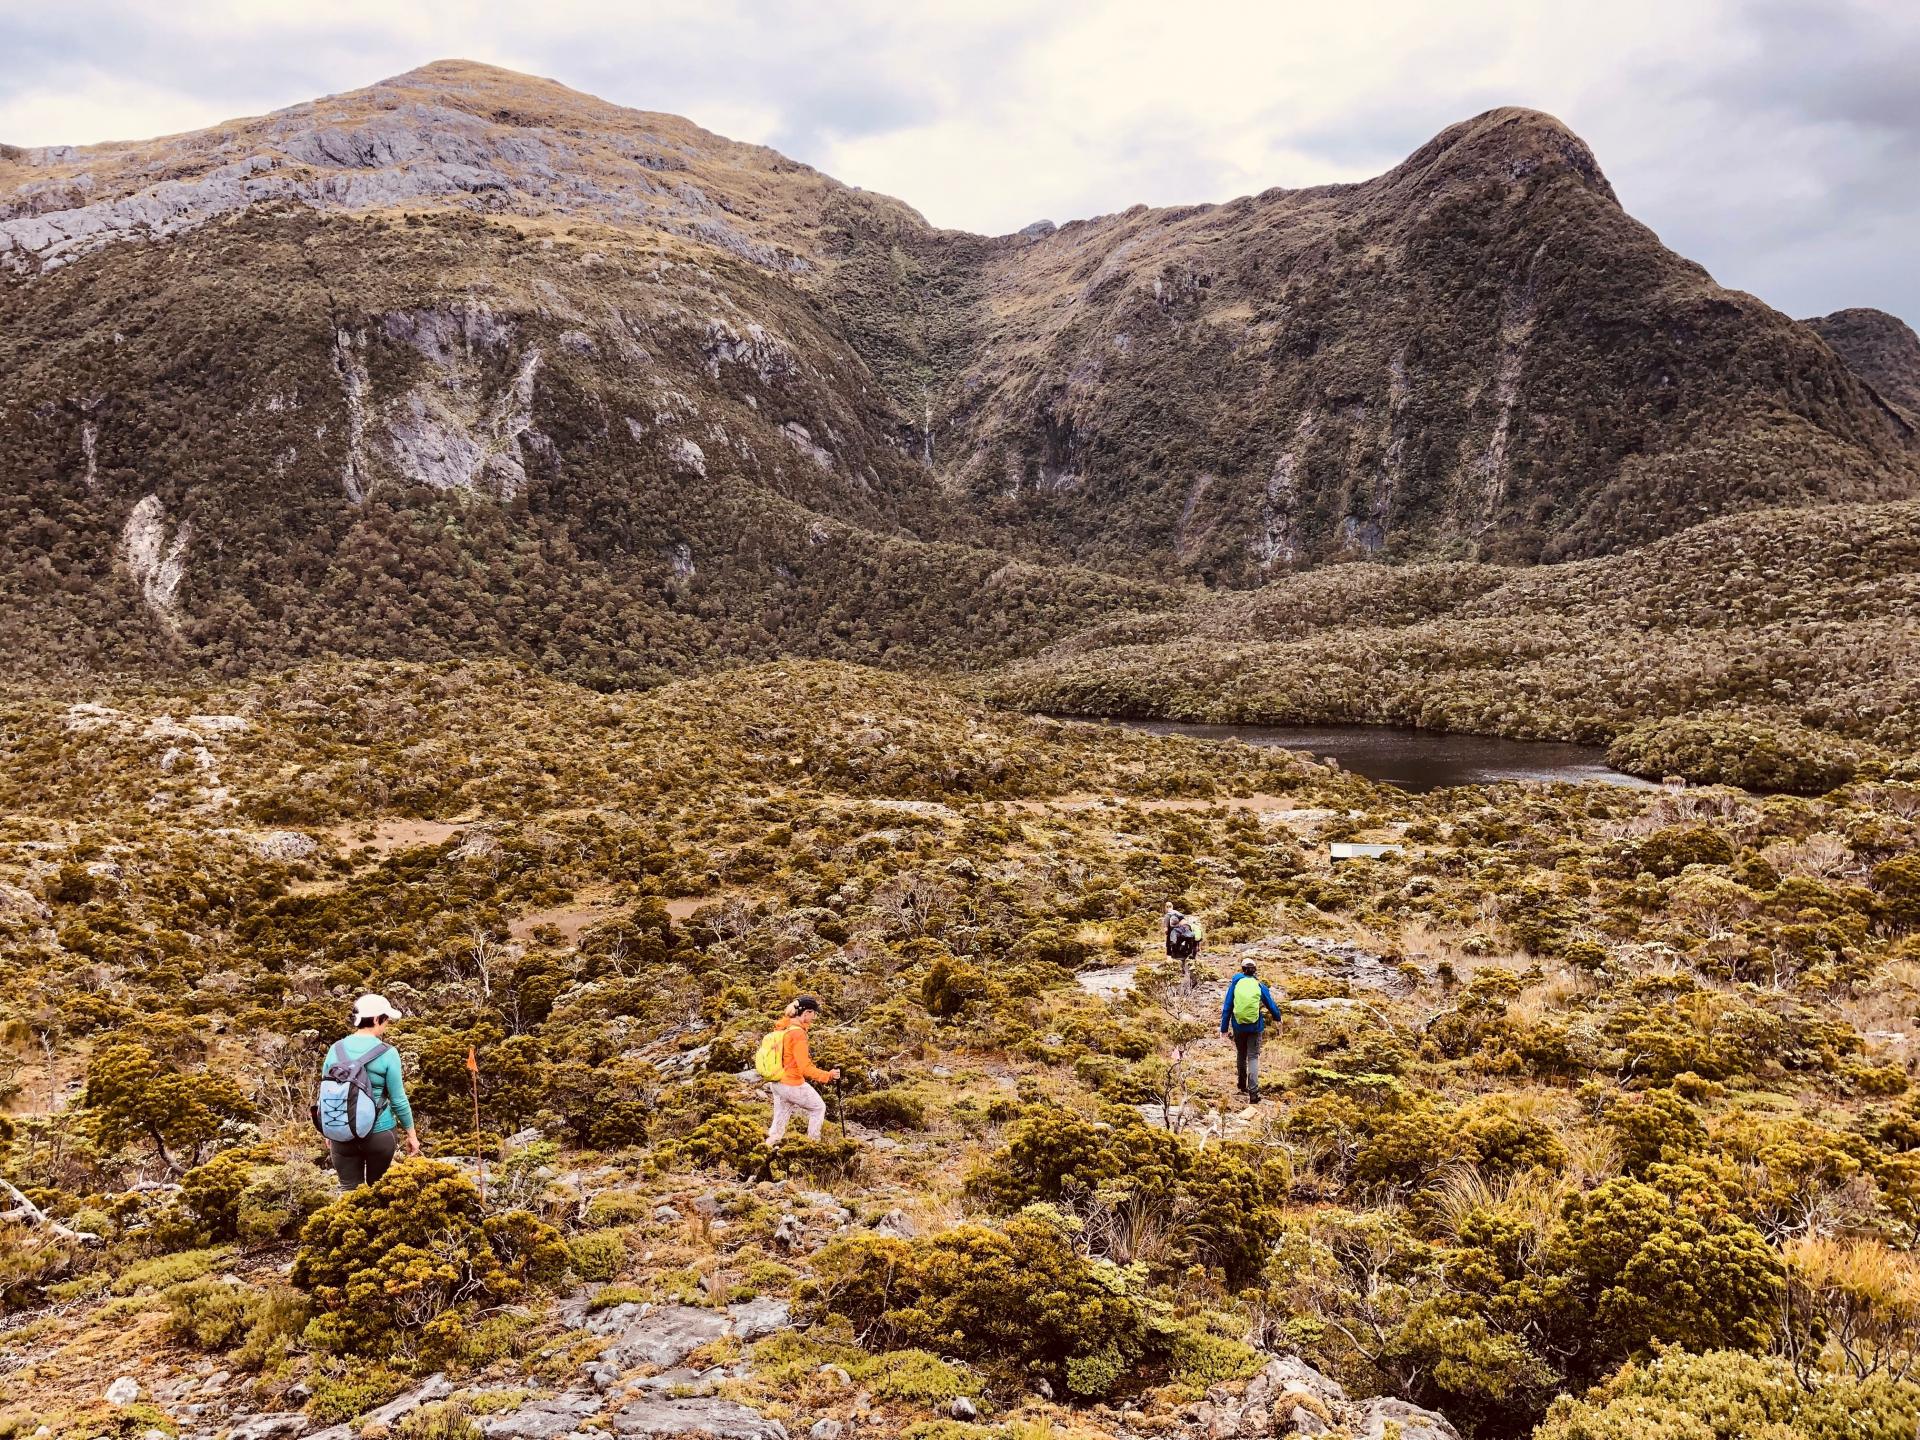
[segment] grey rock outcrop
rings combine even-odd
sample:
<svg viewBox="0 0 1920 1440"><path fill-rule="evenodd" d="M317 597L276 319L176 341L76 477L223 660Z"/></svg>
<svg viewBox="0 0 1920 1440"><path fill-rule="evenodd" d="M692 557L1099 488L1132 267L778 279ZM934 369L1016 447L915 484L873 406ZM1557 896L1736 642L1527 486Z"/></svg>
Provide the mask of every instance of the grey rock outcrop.
<svg viewBox="0 0 1920 1440"><path fill-rule="evenodd" d="M646 1398L630 1404L612 1415L612 1432L623 1437L644 1437L648 1440L666 1440L670 1437L697 1436L710 1440L788 1440L788 1431L778 1422L735 1402L711 1398L670 1399Z"/></svg>
<svg viewBox="0 0 1920 1440"><path fill-rule="evenodd" d="M623 1332L603 1354L604 1359L625 1369L644 1364L664 1368L677 1364L693 1351L729 1333L731 1328L728 1317L721 1313L684 1306L670 1306L657 1311Z"/></svg>
<svg viewBox="0 0 1920 1440"><path fill-rule="evenodd" d="M121 539L122 555L144 606L169 630L178 627L177 593L186 573L186 557L192 534L190 522L182 522L169 533L165 506L158 494L149 494L136 503L125 522Z"/></svg>
<svg viewBox="0 0 1920 1440"><path fill-rule="evenodd" d="M296 1411L253 1415L238 1421L226 1431L226 1440L291 1440L306 1433L310 1423L306 1414Z"/></svg>
<svg viewBox="0 0 1920 1440"><path fill-rule="evenodd" d="M790 1305L786 1300L770 1297L763 1297L729 1306L728 1312L733 1334L742 1341L751 1341L792 1327L793 1321Z"/></svg>
<svg viewBox="0 0 1920 1440"><path fill-rule="evenodd" d="M568 1393L554 1397L532 1400L516 1409L486 1416L479 1422L482 1432L490 1440L557 1440L579 1428L580 1422L599 1413L605 1402L596 1394Z"/></svg>
<svg viewBox="0 0 1920 1440"><path fill-rule="evenodd" d="M1210 1440L1250 1440L1279 1433L1306 1436L1345 1436L1352 1440L1383 1440L1392 1432L1404 1440L1460 1440L1458 1433L1443 1416L1393 1397L1378 1397L1358 1402L1350 1400L1342 1386L1295 1356L1274 1358L1237 1396L1219 1386L1190 1413L1193 1424L1190 1434Z"/></svg>

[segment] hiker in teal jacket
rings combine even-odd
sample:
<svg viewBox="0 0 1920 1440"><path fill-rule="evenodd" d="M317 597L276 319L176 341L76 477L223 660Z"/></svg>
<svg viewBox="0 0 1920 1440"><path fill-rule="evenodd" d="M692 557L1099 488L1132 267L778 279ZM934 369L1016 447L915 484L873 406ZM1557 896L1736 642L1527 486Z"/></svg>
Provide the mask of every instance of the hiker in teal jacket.
<svg viewBox="0 0 1920 1440"><path fill-rule="evenodd" d="M1232 1035L1236 1047L1239 1090L1248 1096L1249 1103L1259 1103L1259 1062L1266 1016L1270 1014L1277 1023L1283 1018L1266 984L1258 979L1254 963L1248 960L1229 984L1223 1002L1220 1033Z"/></svg>
<svg viewBox="0 0 1920 1440"><path fill-rule="evenodd" d="M408 1156L417 1156L421 1149L405 1089L399 1053L390 1047L365 1072L379 1115L370 1132L358 1140L345 1142L329 1140L330 1157L343 1188L350 1190L379 1180L391 1165L402 1131ZM349 1062L386 1043L382 1038L389 1022L400 1014L379 994L362 995L353 1010L354 1030L330 1048Z"/></svg>

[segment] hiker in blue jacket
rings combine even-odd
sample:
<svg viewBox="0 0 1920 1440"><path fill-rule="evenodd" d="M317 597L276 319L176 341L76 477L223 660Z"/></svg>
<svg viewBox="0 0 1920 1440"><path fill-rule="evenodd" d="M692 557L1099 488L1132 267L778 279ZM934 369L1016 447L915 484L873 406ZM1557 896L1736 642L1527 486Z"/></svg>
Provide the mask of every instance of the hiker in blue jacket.
<svg viewBox="0 0 1920 1440"><path fill-rule="evenodd" d="M1247 1095L1249 1103L1259 1103L1259 1061L1266 1018L1269 1013L1277 1023L1283 1018L1266 984L1258 979L1254 962L1248 961L1230 982L1224 997L1221 1018L1221 1034L1231 1034L1236 1048L1239 1091Z"/></svg>

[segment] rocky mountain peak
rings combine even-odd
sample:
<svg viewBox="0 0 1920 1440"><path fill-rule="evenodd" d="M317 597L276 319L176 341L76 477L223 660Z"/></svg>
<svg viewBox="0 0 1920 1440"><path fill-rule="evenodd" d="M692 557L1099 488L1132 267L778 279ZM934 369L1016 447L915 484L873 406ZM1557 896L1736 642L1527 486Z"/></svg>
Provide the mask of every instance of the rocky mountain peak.
<svg viewBox="0 0 1920 1440"><path fill-rule="evenodd" d="M770 151L725 140L677 116L627 109L546 80L461 60L445 59L361 89L192 133L145 141L0 153L0 270L33 274L55 269L118 239L171 237L249 207L292 203L318 210L359 214L450 209L493 215L655 229L712 245L776 272L804 272L819 261L807 251L823 195L833 182Z"/></svg>
<svg viewBox="0 0 1920 1440"><path fill-rule="evenodd" d="M1434 183L1459 178L1495 178L1506 182L1543 181L1564 175L1618 207L1618 199L1590 147L1561 120L1545 112L1522 107L1499 107L1448 127L1381 180L1384 185L1403 179Z"/></svg>
<svg viewBox="0 0 1920 1440"><path fill-rule="evenodd" d="M1802 322L1828 343L1851 370L1908 419L1920 425L1920 336L1900 318L1869 306L1844 309Z"/></svg>

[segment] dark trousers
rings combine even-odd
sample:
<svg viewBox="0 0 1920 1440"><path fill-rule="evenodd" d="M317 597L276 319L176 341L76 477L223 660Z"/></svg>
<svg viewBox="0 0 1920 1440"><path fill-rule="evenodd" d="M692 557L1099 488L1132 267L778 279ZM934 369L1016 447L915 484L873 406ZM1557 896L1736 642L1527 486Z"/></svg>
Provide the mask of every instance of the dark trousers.
<svg viewBox="0 0 1920 1440"><path fill-rule="evenodd" d="M1259 1094L1259 1066L1263 1032L1258 1028L1242 1030L1236 1026L1232 1032L1236 1050L1238 1088L1248 1094L1250 1098L1257 1099Z"/></svg>
<svg viewBox="0 0 1920 1440"><path fill-rule="evenodd" d="M394 1159L398 1132L391 1130L376 1132L356 1141L346 1142L329 1141L330 1157L343 1189L351 1190L365 1184L375 1184L386 1172Z"/></svg>

